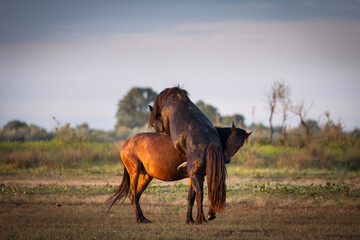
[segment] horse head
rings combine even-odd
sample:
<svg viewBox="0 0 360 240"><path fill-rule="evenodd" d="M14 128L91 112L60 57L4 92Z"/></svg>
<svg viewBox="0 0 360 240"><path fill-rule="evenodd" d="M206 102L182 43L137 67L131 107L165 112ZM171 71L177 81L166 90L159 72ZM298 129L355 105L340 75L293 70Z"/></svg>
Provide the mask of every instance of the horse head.
<svg viewBox="0 0 360 240"><path fill-rule="evenodd" d="M170 101L172 106L175 102L175 106L183 106L184 102L191 102L188 96L187 91L177 86L178 87L167 88L158 94L155 99L153 105L150 109L150 113L148 123L149 121L149 127L153 127L158 133L164 133L170 134L170 124L165 122L169 120L167 115L163 113L163 107L167 105ZM178 111L174 109L170 111Z"/></svg>
<svg viewBox="0 0 360 240"><path fill-rule="evenodd" d="M230 162L232 157L233 157L238 150L242 147L252 133L252 132L247 133L246 130L240 128L236 128L234 123L233 121L230 134L226 141L225 148L223 149L224 153L225 161L226 164Z"/></svg>
<svg viewBox="0 0 360 240"><path fill-rule="evenodd" d="M152 127L154 128L157 133L164 133L165 131L165 129L163 121L162 122L161 118L156 118L149 124L149 128ZM152 113L153 113L153 107L151 105L147 105L149 106L150 113ZM149 119L151 116L151 114L150 114Z"/></svg>
<svg viewBox="0 0 360 240"><path fill-rule="evenodd" d="M252 132L247 133L246 130L240 128L236 128L234 123L233 121L231 129L229 128L215 127L218 132L222 141L223 152L225 161L225 165L226 164L230 163L231 159L236 153L244 144L252 133ZM181 164L176 168L179 170L182 168L187 166L187 162L185 162Z"/></svg>

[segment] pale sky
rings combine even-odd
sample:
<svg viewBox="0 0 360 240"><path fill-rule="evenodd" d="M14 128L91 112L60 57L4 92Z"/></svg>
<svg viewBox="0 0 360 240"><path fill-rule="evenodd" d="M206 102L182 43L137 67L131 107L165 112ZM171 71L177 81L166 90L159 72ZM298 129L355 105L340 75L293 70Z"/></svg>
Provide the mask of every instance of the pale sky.
<svg viewBox="0 0 360 240"><path fill-rule="evenodd" d="M62 123L70 122L73 127L87 121L91 128L108 130L113 129L116 122L115 115L118 101L133 87L150 87L157 92L178 84L188 91L193 102L200 100L215 106L222 115L238 113L245 116L247 125L253 121L268 124L266 94L275 80L283 80L290 86L292 101L297 102L304 100L307 105L314 103L307 117L316 120L324 121L324 112L328 110L335 121L341 120L348 131L360 126L360 1L155 1L22 1L0 0L0 128L13 118L51 129L55 127L54 116ZM291 127L297 127L298 121L294 116L289 123ZM274 120L279 123L280 115ZM255 109L254 117L251 109Z"/></svg>

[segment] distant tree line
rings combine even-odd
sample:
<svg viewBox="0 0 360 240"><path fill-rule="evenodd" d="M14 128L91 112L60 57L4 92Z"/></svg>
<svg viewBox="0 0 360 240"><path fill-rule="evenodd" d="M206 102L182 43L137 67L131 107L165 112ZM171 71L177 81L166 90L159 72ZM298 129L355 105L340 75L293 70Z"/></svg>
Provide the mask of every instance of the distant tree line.
<svg viewBox="0 0 360 240"><path fill-rule="evenodd" d="M270 91L267 95L269 114L269 127L259 124L252 123L249 127L245 125L245 119L243 115L238 113L236 114L223 116L218 112L217 108L201 100L195 103L199 108L209 119L214 125L223 127L230 126L233 120L239 127L253 130L252 140L264 144L303 146L308 145L313 141L317 142L319 138L324 139L344 139L344 135L354 138L360 138L360 130L356 129L350 133L344 133L344 126L339 122L334 122L330 117L330 112L325 112L326 122L319 124L317 121L307 118L307 114L311 108L312 104L306 107L304 100L298 104L293 104L290 98L290 88L282 81L275 81L272 86ZM134 87L128 91L126 95L118 101L118 108L116 114L117 121L113 131L104 131L91 128L86 122L74 127L69 123L62 124L53 116L56 126L52 131L48 132L43 128L17 120L8 122L0 131L0 141L32 141L58 139L63 141L72 142L84 142L88 141L109 142L127 139L137 133L151 130L147 126L149 111L148 105L152 105L157 93L152 88L146 88ZM300 123L297 128L287 129L287 120L290 115L299 117ZM281 114L282 118L282 122L280 126L273 126L272 119L275 114Z"/></svg>
<svg viewBox="0 0 360 240"><path fill-rule="evenodd" d="M118 110L116 115L117 119L117 123L114 129L118 130L124 128L131 128L142 127L147 124L149 115L149 109L148 105L152 105L158 93L150 88L145 88L135 87L130 89L126 95L119 101L118 106ZM216 125L226 126L230 126L233 120L239 125L244 126L245 119L243 115L237 114L226 116L221 116L218 111L217 108L201 100L196 103L197 107L208 117L210 121Z"/></svg>
<svg viewBox="0 0 360 240"><path fill-rule="evenodd" d="M28 125L27 123L18 120L14 120L9 122L1 129L0 130L0 141L30 141L49 140L53 138L55 134L49 133L43 128L37 126L33 124Z"/></svg>

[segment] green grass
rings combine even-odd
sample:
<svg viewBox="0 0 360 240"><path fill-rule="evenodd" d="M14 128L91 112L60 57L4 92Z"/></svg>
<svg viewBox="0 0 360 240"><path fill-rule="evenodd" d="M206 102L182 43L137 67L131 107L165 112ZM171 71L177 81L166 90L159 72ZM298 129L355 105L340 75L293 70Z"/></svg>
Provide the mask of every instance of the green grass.
<svg viewBox="0 0 360 240"><path fill-rule="evenodd" d="M321 178L326 179L349 178L353 178L360 177L360 171L352 171L340 169L336 169L332 170L311 168L304 169L284 168L251 168L240 165L235 164L231 163L227 167L227 172L229 176L247 177L256 178Z"/></svg>
<svg viewBox="0 0 360 240"><path fill-rule="evenodd" d="M313 144L307 147L300 148L300 147L281 146L265 145L261 145L257 143L253 143L245 146L236 154L232 160L233 163L251 168L290 168L299 170L304 169L322 169L331 170L352 171L356 171L360 170L360 148L359 144L352 144L341 146L331 146L333 145L326 146Z"/></svg>
<svg viewBox="0 0 360 240"><path fill-rule="evenodd" d="M123 167L120 157L120 150L123 142L109 143L82 142L78 143L69 143L57 140L50 141L26 142L0 142L0 175L6 176L27 175L47 176L62 175L115 175L123 172ZM360 177L360 172L358 168L360 164L360 150L349 145L346 149L338 147L325 150L321 148L322 153L311 153L311 149L306 148L286 147L288 146L279 147L268 145L261 145L254 143L244 146L233 158L231 162L227 167L229 176L250 177L266 178L267 177L316 177L332 179L340 177Z"/></svg>
<svg viewBox="0 0 360 240"><path fill-rule="evenodd" d="M250 194L291 195L308 197L318 199L329 198L343 196L358 198L360 197L360 186L355 184L341 184L329 182L323 185L319 184L302 185L296 184L272 182L265 183L242 183L230 184L227 188L227 192L230 196L238 194ZM117 186L109 184L102 186L96 186L83 185L79 186L67 185L46 185L40 184L35 186L11 185L0 184L1 195L9 196L24 195L50 195L55 194L78 195L86 194L89 195L101 195L111 193L115 190ZM170 200L179 197L184 197L187 193L189 188L188 184L177 183L173 184L150 184L145 191L146 195L161 197L166 200ZM207 187L205 186L204 191L207 192Z"/></svg>

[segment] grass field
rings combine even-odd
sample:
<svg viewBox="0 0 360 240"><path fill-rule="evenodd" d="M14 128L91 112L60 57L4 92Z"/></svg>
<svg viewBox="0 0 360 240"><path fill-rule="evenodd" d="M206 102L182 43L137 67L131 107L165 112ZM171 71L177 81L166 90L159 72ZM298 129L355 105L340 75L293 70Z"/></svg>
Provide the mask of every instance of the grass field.
<svg viewBox="0 0 360 240"><path fill-rule="evenodd" d="M218 214L216 219L201 226L186 225L185 220L186 212L187 180L173 183L153 181L144 194L140 202L146 217L154 222L150 224L137 224L133 208L128 199L122 207L114 206L108 214L105 200L115 188L114 182L121 182L121 176L112 176L104 177L95 175L79 176L41 176L0 176L0 239L360 239L360 191L359 178L337 178L329 182L328 178L313 179L301 178L243 178L229 176L228 180L227 207L224 214ZM207 195L205 194L205 213L208 207Z"/></svg>
<svg viewBox="0 0 360 240"><path fill-rule="evenodd" d="M172 183L153 180L143 195L140 201L145 217L151 220L153 224L137 224L133 207L127 199L122 207L114 206L108 214L105 202L111 193L122 180L123 166L119 157L122 142L112 143L70 143L55 140L46 142L0 142L0 239L240 239L360 239L360 161L359 140L353 145L309 148L279 147L249 143L235 156L227 167L227 206L224 214L218 214L216 219L200 226L189 225L185 223L186 216L188 183L187 179ZM208 211L207 192L205 188L204 213Z"/></svg>

